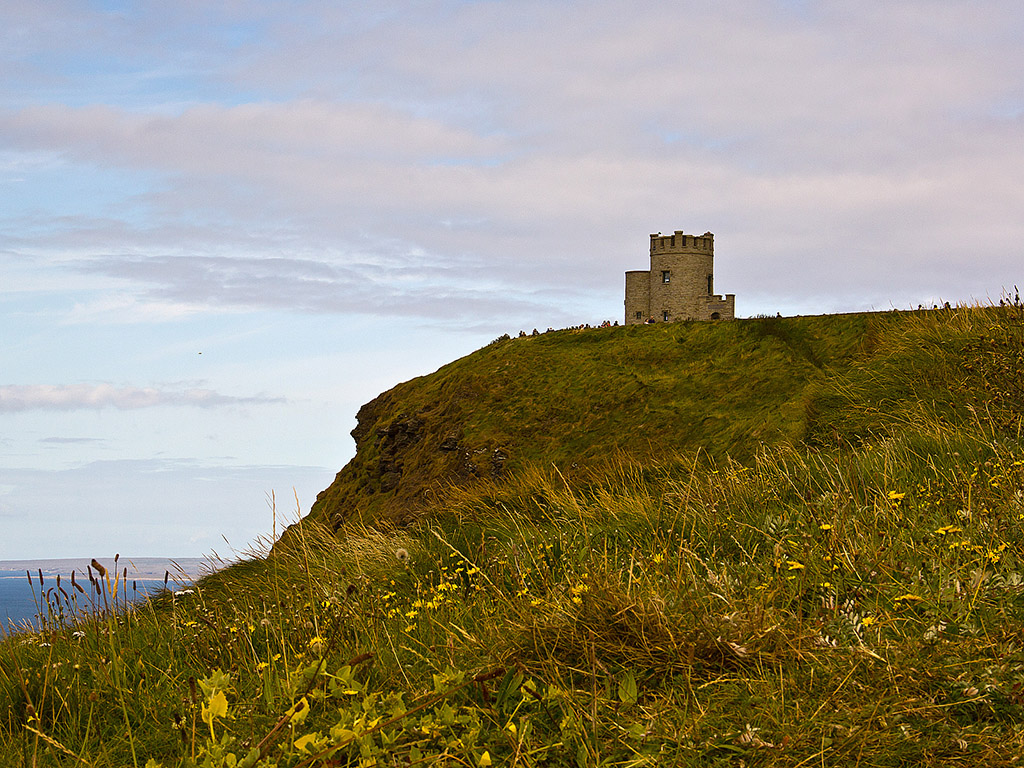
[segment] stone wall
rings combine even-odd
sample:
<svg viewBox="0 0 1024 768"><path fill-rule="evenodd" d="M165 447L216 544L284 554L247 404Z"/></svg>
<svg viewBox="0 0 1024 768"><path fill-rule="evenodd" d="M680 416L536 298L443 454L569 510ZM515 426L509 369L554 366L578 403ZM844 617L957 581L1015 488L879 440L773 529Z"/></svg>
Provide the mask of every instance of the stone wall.
<svg viewBox="0 0 1024 768"><path fill-rule="evenodd" d="M650 292L650 271L630 271L625 273L626 284L625 291L625 308L626 324L634 324L641 323L647 319L650 314Z"/></svg>

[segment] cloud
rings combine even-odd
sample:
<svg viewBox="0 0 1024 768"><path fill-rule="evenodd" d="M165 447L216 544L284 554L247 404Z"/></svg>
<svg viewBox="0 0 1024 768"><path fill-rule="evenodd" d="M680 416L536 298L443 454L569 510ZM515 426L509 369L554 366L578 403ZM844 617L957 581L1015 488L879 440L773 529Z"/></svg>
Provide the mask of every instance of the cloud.
<svg viewBox="0 0 1024 768"><path fill-rule="evenodd" d="M165 406L187 406L210 408L233 405L273 404L286 402L284 398L260 396L244 397L227 396L208 389L193 388L176 390L155 388L117 387L110 384L81 384L77 385L0 385L0 413L6 413L36 410L59 411L112 408L127 410Z"/></svg>
<svg viewBox="0 0 1024 768"><path fill-rule="evenodd" d="M387 254L391 263L377 264L357 258L347 265L309 258L187 255L163 256L110 255L81 260L66 266L91 274L102 274L140 285L151 309L143 314L151 319L172 319L208 307L285 310L298 312L379 315L429 318L438 320L500 314L508 316L527 315L545 307L545 301L524 295L500 295L496 279L489 279L486 270L478 265L433 265L424 257L413 254ZM138 299L127 300L122 296L101 300L97 305L76 307L70 321L93 321L100 317L125 318L121 309L130 309L133 317L143 317ZM110 315L111 306L119 310Z"/></svg>
<svg viewBox="0 0 1024 768"><path fill-rule="evenodd" d="M145 194L126 194L123 218L66 214L34 225L30 248L89 256L83 269L133 281L148 300L174 307L267 307L408 317L537 315L541 293L603 300L620 289L621 273L643 260L647 232L680 228L719 234L721 269L740 264L728 289L740 296L809 297L823 287L844 302L892 298L894 283L966 293L1009 277L1024 230L1016 213L1024 204L1020 91L1024 52L1016 3L998 0L975 4L930 0L891 4L790 3L678 4L597 0L585 8L569 2L464 3L440 1L377 9L317 3L260 8L187 6L87 23L106 41L121 40L128 54L108 66L133 82L150 73L163 90L178 78L189 84L179 99L143 103L99 93L95 99L36 100L0 107L0 137L9 151L58 155L72 177L114 167L155 177ZM90 83L80 72L62 71L69 83Z"/></svg>
<svg viewBox="0 0 1024 768"><path fill-rule="evenodd" d="M100 438L74 437L65 437L53 436L53 437L40 438L39 442L46 444L69 445L79 445L101 443L107 442Z"/></svg>

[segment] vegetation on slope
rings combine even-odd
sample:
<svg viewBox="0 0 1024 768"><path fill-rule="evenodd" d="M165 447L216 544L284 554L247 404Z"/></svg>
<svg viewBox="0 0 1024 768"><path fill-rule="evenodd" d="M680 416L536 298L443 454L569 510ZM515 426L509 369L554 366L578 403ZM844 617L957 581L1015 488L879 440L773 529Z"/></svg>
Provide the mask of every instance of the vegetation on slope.
<svg viewBox="0 0 1024 768"><path fill-rule="evenodd" d="M864 314L799 318L762 318L716 324L694 322L562 331L498 341L431 374L400 384L363 407L358 415L356 456L318 498L312 514L339 526L343 521L409 521L449 485L505 476L531 464L554 464L570 476L577 468L596 467L621 454L638 461L699 449L714 457L748 460L764 445L794 444L804 438L808 427L807 388L831 370L841 370L878 345L877 338L902 320L894 315Z"/></svg>
<svg viewBox="0 0 1024 768"><path fill-rule="evenodd" d="M314 519L293 527L287 545L204 580L192 594L164 597L141 610L70 622L51 611L45 632L21 634L0 645L0 762L6 765L346 765L554 766L641 765L1011 765L1024 750L1024 467L1023 315L1014 307L898 316L812 318L805 333L807 370L768 409L777 438L732 459L727 438L710 450L679 446L633 462L619 452L594 452L570 476L543 454L544 464L523 458L515 472L449 487L434 509L403 528L347 522L339 529ZM771 349L786 323L753 330L719 325L692 333L732 333L739 343L757 333ZM651 339L678 344L686 329L658 329ZM825 330L830 321L849 332L841 342ZM739 416L756 423L754 398ZM477 358L496 360L501 344Z"/></svg>

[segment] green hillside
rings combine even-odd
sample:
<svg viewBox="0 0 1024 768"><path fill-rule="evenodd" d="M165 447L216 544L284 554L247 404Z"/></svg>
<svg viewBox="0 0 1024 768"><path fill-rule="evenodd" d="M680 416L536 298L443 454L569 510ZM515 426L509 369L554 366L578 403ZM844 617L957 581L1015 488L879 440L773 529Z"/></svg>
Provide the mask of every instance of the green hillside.
<svg viewBox="0 0 1024 768"><path fill-rule="evenodd" d="M306 518L229 568L129 611L128 584L113 563L97 564L76 584L36 583L43 627L0 640L0 766L99 766L235 768L443 766L477 768L693 766L1011 766L1024 749L1024 306L594 329L499 341L432 374L397 386L360 410L355 457Z"/></svg>
<svg viewBox="0 0 1024 768"><path fill-rule="evenodd" d="M625 458L638 462L700 450L710 458L749 461L765 446L820 445L884 434L900 419L910 419L925 402L944 419L964 419L966 406L995 398L980 369L968 370L968 358L985 365L982 345L1007 343L965 318L974 311L953 310L922 313L885 313L786 318L757 318L725 323L660 324L553 332L531 337L500 340L433 373L396 386L363 407L358 413L357 454L316 501L312 516L338 526L347 521L412 520L450 486L506 477L529 465L554 465L565 475ZM989 322L997 323L998 310L991 310Z"/></svg>

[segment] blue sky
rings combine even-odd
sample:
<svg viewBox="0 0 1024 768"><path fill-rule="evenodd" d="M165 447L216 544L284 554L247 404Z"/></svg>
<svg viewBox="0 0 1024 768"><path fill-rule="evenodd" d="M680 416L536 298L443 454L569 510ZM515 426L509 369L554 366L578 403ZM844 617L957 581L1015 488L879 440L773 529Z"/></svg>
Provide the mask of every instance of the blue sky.
<svg viewBox="0 0 1024 768"><path fill-rule="evenodd" d="M1021 282L1024 194L1024 14L1017 0L866 2L534 2L72 2L5 0L0 15L0 559L104 555L187 556L244 547L272 527L266 496L274 491L281 514L303 512L354 452L349 434L359 405L402 380L422 375L506 332L621 318L623 271L644 268L650 232L716 233L716 287L736 295L739 315L837 312L995 299Z"/></svg>

